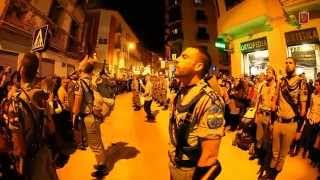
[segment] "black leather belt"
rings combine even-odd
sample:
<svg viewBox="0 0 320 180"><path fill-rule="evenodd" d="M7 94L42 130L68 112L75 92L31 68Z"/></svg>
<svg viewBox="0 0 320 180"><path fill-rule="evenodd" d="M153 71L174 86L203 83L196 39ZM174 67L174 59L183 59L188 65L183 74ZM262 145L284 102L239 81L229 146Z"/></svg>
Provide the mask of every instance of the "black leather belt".
<svg viewBox="0 0 320 180"><path fill-rule="evenodd" d="M281 118L279 116L278 121L278 122L283 123L288 123L295 122L295 119L293 118L289 119Z"/></svg>

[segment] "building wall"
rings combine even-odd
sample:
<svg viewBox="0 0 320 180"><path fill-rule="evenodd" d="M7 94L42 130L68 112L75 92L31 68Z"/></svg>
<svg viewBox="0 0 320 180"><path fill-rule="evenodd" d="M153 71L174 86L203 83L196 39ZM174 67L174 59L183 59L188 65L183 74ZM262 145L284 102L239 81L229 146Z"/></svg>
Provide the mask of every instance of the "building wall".
<svg viewBox="0 0 320 180"><path fill-rule="evenodd" d="M39 0L32 0L30 3L39 10L47 16L49 15L49 13L53 0L45 0L47 1Z"/></svg>
<svg viewBox="0 0 320 180"><path fill-rule="evenodd" d="M108 34L109 34L110 24L110 19L111 17L109 12L105 11L101 11L100 19L99 23L98 34L97 39L98 41L96 49L97 56L98 62L99 60L102 64L104 59L108 59L108 48L107 44L99 43L99 39L107 38L106 39L108 44L109 39Z"/></svg>
<svg viewBox="0 0 320 180"><path fill-rule="evenodd" d="M47 21L49 15L53 4L53 0L40 0L20 1L26 4L19 7L27 13L18 18L12 13L8 16L7 16L10 12L5 10L11 5L17 1L15 0L5 0L0 2L0 16L6 23L1 24L0 25L0 50L4 51L13 52L19 54L20 60L24 53L31 51L32 32L36 29L47 24L51 27L58 27L57 32L52 29L53 37L51 37L51 41L55 40L59 48L52 47L51 42L49 48L45 51L41 53L41 57L47 60L48 64L42 64L48 71L43 71L43 75L56 74L56 75L65 76L67 75L67 65L71 65L73 68L77 66L81 59L81 54L85 52L67 49L67 45L69 44L69 36L71 32L71 24L73 20L77 22L80 25L78 37L74 37L79 41L79 45L86 39L82 38L85 26L85 13L83 7L75 4L75 1L63 0L58 1L63 8L61 13L54 25ZM6 24L7 23L17 25L18 28L8 31ZM10 34L10 39L6 38L7 34ZM68 54L72 51L73 55Z"/></svg>
<svg viewBox="0 0 320 180"><path fill-rule="evenodd" d="M218 30L219 32L223 32L231 28L239 25L257 17L260 16L267 14L267 12L265 0L246 0L237 5L231 9L230 8L227 12L225 5L225 0L218 0L220 15L218 19Z"/></svg>
<svg viewBox="0 0 320 180"><path fill-rule="evenodd" d="M97 60L103 63L103 60L106 59L109 66L109 70L111 74L120 75L117 77L122 77L123 72L121 70L130 70L131 66L134 66L142 63L140 58L140 54L137 48L128 50L128 43L133 43L137 46L139 41L137 37L134 33L131 28L126 22L124 18L116 11L112 10L94 9L89 11L91 16L95 14L99 16L99 22L97 27L90 27L93 28L98 28L91 32L90 39L91 43L95 44L95 48L97 55ZM106 39L106 42L100 42L101 39ZM129 52L131 54L128 56ZM121 67L123 65L126 67ZM91 33L97 33L95 34Z"/></svg>
<svg viewBox="0 0 320 180"><path fill-rule="evenodd" d="M284 73L284 63L287 56L287 52L288 50L285 37L285 33L290 31L301 30L314 27L317 28L318 35L320 35L320 18L314 19L310 19L308 23L302 25L300 29L292 25L287 22L280 5L279 1L273 0L264 1L256 0L247 0L236 6L232 9L228 11L225 10L224 4L224 0L219 0L219 7L221 15L218 21L219 27L219 34L223 34L224 32L237 27L249 20L256 17L261 16L267 15L269 19L267 23L273 28L269 31L264 31L255 33L248 35L244 35L242 38L232 39L231 44L233 51L231 54L231 72L233 76L238 76L244 73L243 68L244 65L243 54L240 50L240 45L241 43L260 38L261 37L267 37L269 57L269 64L275 68L277 73ZM244 13L249 12L251 13Z"/></svg>
<svg viewBox="0 0 320 180"><path fill-rule="evenodd" d="M200 6L195 5L193 0L186 1L182 0L180 5L182 18L181 19L183 38L182 40L172 41L169 40L166 47L167 51L171 51L176 48L180 49L176 47L179 43L177 42L182 41L182 50L188 47L193 46L206 46L210 55L211 55L213 61L212 63L219 69L229 69L229 67L221 64L221 59L218 50L214 46L214 42L217 36L217 13L215 12L215 8L214 1L205 0L203 5L198 5ZM198 27L206 27L209 35L210 36L209 41L199 41L197 38ZM207 18L207 23L198 23L196 20L196 10L200 9L204 11ZM170 52L165 52L168 54L165 56L171 56ZM167 6L167 10L169 4L166 0ZM167 15L167 20L169 19L169 15ZM173 57L169 57L170 60Z"/></svg>

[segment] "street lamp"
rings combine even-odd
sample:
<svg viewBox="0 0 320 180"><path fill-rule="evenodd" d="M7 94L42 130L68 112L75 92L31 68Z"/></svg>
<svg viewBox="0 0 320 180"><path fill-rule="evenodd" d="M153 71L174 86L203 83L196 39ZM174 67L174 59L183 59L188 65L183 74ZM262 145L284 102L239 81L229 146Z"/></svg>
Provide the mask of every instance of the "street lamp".
<svg viewBox="0 0 320 180"><path fill-rule="evenodd" d="M132 50L136 48L136 46L134 42L128 42L127 47L127 52L128 56L127 54L128 59L128 63L130 60L130 50Z"/></svg>

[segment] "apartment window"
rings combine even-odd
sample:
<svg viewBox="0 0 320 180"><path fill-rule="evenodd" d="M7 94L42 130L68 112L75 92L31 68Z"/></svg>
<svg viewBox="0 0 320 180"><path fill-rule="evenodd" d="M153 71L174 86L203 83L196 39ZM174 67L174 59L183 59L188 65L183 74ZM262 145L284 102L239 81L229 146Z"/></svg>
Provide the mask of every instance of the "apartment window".
<svg viewBox="0 0 320 180"><path fill-rule="evenodd" d="M178 6L179 5L179 1L181 0L169 0L169 6Z"/></svg>
<svg viewBox="0 0 320 180"><path fill-rule="evenodd" d="M176 21L181 20L181 16L182 18L181 13L180 6L176 6L176 7L170 9L169 12L169 22L173 22Z"/></svg>
<svg viewBox="0 0 320 180"><path fill-rule="evenodd" d="M70 33L71 37L69 39L69 46L68 50L71 51L77 51L80 47L81 43L80 45L81 37L81 31L80 26L77 22L73 20L71 24Z"/></svg>
<svg viewBox="0 0 320 180"><path fill-rule="evenodd" d="M183 37L182 29L181 24L182 23L177 23L175 24L174 24L170 27L171 31L169 36L169 40L176 41L174 40L182 39Z"/></svg>
<svg viewBox="0 0 320 180"><path fill-rule="evenodd" d="M207 21L207 16L206 16L204 11L202 10L196 10L196 20L199 21Z"/></svg>
<svg viewBox="0 0 320 180"><path fill-rule="evenodd" d="M205 27L198 27L197 38L199 40L209 40L210 38L208 32L207 33L207 28Z"/></svg>
<svg viewBox="0 0 320 180"><path fill-rule="evenodd" d="M53 0L50 10L49 14L49 18L54 22L57 23L58 19L59 21L60 16L63 11L63 7L61 6L57 0Z"/></svg>
<svg viewBox="0 0 320 180"><path fill-rule="evenodd" d="M176 35L179 33L179 29L178 28L174 28L172 32L175 36Z"/></svg>
<svg viewBox="0 0 320 180"><path fill-rule="evenodd" d="M79 37L80 29L80 27L78 23L77 22L73 20L71 26L70 31L70 35L75 37Z"/></svg>
<svg viewBox="0 0 320 180"><path fill-rule="evenodd" d="M226 11L227 10L228 10L234 7L244 1L245 0L225 0Z"/></svg>
<svg viewBox="0 0 320 180"><path fill-rule="evenodd" d="M203 4L203 0L194 0L194 4L197 5L202 5Z"/></svg>

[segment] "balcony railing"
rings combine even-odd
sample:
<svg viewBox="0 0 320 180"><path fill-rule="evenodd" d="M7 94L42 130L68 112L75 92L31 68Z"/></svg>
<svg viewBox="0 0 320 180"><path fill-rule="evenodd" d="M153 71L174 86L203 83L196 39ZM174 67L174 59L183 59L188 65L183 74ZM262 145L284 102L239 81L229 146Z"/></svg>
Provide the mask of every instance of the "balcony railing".
<svg viewBox="0 0 320 180"><path fill-rule="evenodd" d="M281 4L285 7L297 5L305 3L310 2L310 0L279 0Z"/></svg>
<svg viewBox="0 0 320 180"><path fill-rule="evenodd" d="M32 35L33 31L47 24L48 24L51 30L49 47L67 54L68 51L71 51L71 53L83 53L84 47L81 42L76 40L67 32L60 27L44 14L27 1L23 0L6 0L6 4L8 4L6 11L0 16L0 27L2 23L2 27L19 34L30 37L30 42L32 39ZM76 44L82 47L72 48L67 48L67 43L69 38L73 39L72 45ZM80 52L79 49L83 49ZM31 41L30 44L31 47Z"/></svg>

